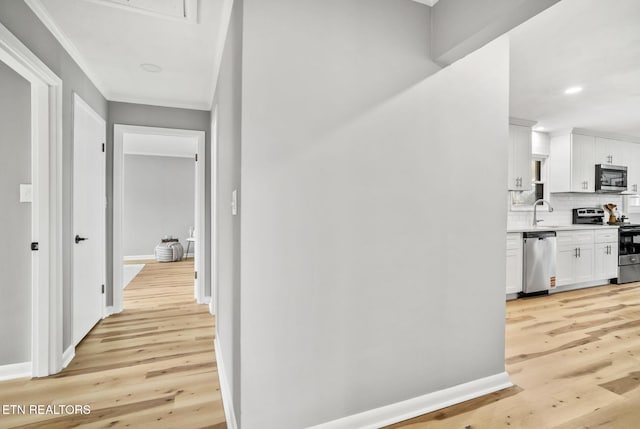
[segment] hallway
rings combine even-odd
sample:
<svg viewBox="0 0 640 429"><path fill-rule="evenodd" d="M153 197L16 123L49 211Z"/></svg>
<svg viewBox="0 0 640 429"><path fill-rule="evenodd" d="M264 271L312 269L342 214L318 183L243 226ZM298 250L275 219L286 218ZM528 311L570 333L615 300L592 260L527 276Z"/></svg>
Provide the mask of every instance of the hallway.
<svg viewBox="0 0 640 429"><path fill-rule="evenodd" d="M214 333L214 318L209 314L207 305L196 305L193 296L193 260L162 264L149 261L125 291L125 311L100 322L76 348L76 357L64 371L55 376L39 379L24 379L0 383L0 405L25 405L25 414L18 412L0 414L0 428L67 428L79 426L89 428L118 427L191 428L226 429L213 345ZM90 405L90 414L30 413L30 405Z"/></svg>

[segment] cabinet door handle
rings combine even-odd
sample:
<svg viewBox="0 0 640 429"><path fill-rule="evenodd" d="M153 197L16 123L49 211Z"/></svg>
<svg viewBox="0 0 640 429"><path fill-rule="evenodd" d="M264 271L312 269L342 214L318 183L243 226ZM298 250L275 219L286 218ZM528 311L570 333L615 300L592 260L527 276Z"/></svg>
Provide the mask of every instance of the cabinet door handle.
<svg viewBox="0 0 640 429"><path fill-rule="evenodd" d="M582 258L581 257L581 250L582 249L578 248L578 257Z"/></svg>
<svg viewBox="0 0 640 429"><path fill-rule="evenodd" d="M609 255L610 253L610 247L608 244L606 247L606 254Z"/></svg>
<svg viewBox="0 0 640 429"><path fill-rule="evenodd" d="M576 247L574 250L574 257L577 258L578 256L578 250Z"/></svg>

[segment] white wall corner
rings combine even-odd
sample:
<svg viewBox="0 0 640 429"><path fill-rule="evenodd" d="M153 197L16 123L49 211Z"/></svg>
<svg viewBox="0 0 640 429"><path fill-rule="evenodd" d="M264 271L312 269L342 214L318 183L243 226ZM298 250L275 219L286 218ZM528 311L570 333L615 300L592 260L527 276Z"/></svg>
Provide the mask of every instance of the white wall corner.
<svg viewBox="0 0 640 429"><path fill-rule="evenodd" d="M0 381L11 380L21 378L28 378L32 377L32 366L31 362L25 362L21 363L5 365L0 366Z"/></svg>
<svg viewBox="0 0 640 429"><path fill-rule="evenodd" d="M220 343L217 335L214 340L214 344L220 388L225 416L228 429L238 429L237 420L233 403L232 392L230 388L230 385L223 360Z"/></svg>
<svg viewBox="0 0 640 429"><path fill-rule="evenodd" d="M367 429L375 429L403 421L488 394L513 386L506 371L498 374L469 382L400 402L346 417L314 426L307 429L350 429L354 428Z"/></svg>

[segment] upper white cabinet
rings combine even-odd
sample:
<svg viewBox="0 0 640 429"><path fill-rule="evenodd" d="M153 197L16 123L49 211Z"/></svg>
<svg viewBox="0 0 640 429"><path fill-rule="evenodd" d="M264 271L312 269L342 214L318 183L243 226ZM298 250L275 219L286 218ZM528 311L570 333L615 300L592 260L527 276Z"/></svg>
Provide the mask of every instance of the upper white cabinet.
<svg viewBox="0 0 640 429"><path fill-rule="evenodd" d="M636 193L640 192L640 144L618 139L590 136L574 132L570 134L552 137L550 145L549 169L550 179L550 192L595 192L595 165L602 164L626 166L628 170L628 191Z"/></svg>
<svg viewBox="0 0 640 429"><path fill-rule="evenodd" d="M509 159L508 172L508 190L523 191L530 190L532 186L532 169L531 165L532 143L532 134L531 127L536 123L533 122L511 118L509 128L509 148L508 155Z"/></svg>
<svg viewBox="0 0 640 429"><path fill-rule="evenodd" d="M620 164L628 166L628 191L636 193L640 192L640 144L634 143L627 143L628 155L628 159L624 162Z"/></svg>
<svg viewBox="0 0 640 429"><path fill-rule="evenodd" d="M550 147L550 192L595 192L595 166L596 162L595 147L595 137L576 134L568 134L570 135L552 137Z"/></svg>
<svg viewBox="0 0 640 429"><path fill-rule="evenodd" d="M626 165L629 161L629 151L630 153L629 143L623 141L599 137L595 137L595 164Z"/></svg>

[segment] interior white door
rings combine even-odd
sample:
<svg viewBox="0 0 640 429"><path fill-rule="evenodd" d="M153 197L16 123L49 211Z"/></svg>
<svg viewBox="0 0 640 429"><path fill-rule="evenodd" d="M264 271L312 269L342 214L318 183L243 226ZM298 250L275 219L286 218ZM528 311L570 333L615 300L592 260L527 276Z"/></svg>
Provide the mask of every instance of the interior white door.
<svg viewBox="0 0 640 429"><path fill-rule="evenodd" d="M103 316L104 303L103 292L105 272L105 204L106 198L105 181L105 159L104 146L106 135L106 122L78 96L74 95L74 194L73 223L74 227L73 294L73 337L74 345L78 344Z"/></svg>

